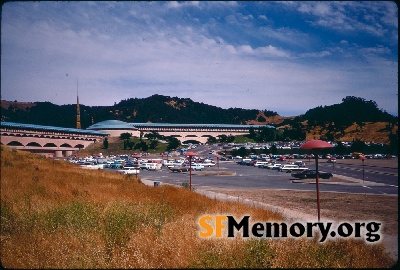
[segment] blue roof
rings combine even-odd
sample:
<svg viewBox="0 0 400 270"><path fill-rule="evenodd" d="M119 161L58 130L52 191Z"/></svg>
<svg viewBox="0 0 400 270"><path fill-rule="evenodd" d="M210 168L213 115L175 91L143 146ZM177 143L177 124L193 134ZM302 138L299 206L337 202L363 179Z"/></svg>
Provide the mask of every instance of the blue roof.
<svg viewBox="0 0 400 270"><path fill-rule="evenodd" d="M108 120L100 122L99 122L88 127L89 130L96 129L104 129L131 130L137 130L137 129L134 124L125 122L118 120Z"/></svg>
<svg viewBox="0 0 400 270"><path fill-rule="evenodd" d="M149 128L156 127L170 127L191 128L189 127L198 128L227 128L244 129L248 129L251 127L256 128L276 128L270 125L249 125L227 124L182 124L160 123L129 123L117 120L108 120L99 122L88 127L88 129L137 129L141 127L145 127Z"/></svg>
<svg viewBox="0 0 400 270"><path fill-rule="evenodd" d="M154 126L159 127L186 127L203 128L201 127L208 128L230 128L247 129L251 127L256 128L266 128L264 127L271 128L275 128L275 127L268 125L249 125L229 124L181 124L161 123L133 123L131 124L137 127L150 127Z"/></svg>
<svg viewBox="0 0 400 270"><path fill-rule="evenodd" d="M105 136L109 135L106 132L90 130L83 129L69 128L59 127L30 124L17 123L13 122L5 122L1 121L1 127L19 128L23 128L29 130L35 130L48 131L57 132L74 133L79 134L94 135Z"/></svg>

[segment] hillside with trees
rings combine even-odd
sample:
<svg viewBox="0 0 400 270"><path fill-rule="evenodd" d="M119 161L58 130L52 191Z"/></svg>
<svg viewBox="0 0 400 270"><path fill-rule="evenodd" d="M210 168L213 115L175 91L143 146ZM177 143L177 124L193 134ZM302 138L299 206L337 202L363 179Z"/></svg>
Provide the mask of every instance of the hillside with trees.
<svg viewBox="0 0 400 270"><path fill-rule="evenodd" d="M176 123L199 124L203 123L216 124L254 124L258 125L271 124L277 128L275 139L280 140L298 140L321 139L332 141L350 141L359 140L378 143L391 144L398 140L398 118L380 110L374 101L352 96L344 97L341 103L328 106L320 106L310 109L303 115L292 117L283 117L272 111L264 110L233 108L225 109L193 101L188 98L182 98L159 95L153 95L146 98L132 98L123 100L111 106L90 106L80 105L81 124L84 129L92 124L106 120L119 120L134 123L150 122L157 123ZM76 124L76 104L56 105L49 102L19 102L1 101L1 120L5 121L74 128ZM263 141L271 139L271 134L261 133L252 136Z"/></svg>
<svg viewBox="0 0 400 270"><path fill-rule="evenodd" d="M304 120L308 120L309 125L316 126L320 126L329 123L335 123L342 126L348 126L355 122L357 123L368 122L391 122L397 119L386 112L380 110L375 101L370 100L368 101L362 98L352 96L348 96L342 100L342 103L329 106L321 106L308 110L301 118Z"/></svg>
<svg viewBox="0 0 400 270"><path fill-rule="evenodd" d="M120 101L112 106L91 106L80 105L81 122L82 128L86 128L94 123L106 120L118 120L136 123L148 122L159 123L177 123L198 124L202 123L215 124L221 123L228 124L245 124L250 120L260 120L265 121L267 117L279 115L275 112L266 110L261 112L265 117L260 116L260 110L252 109L231 108L225 109L193 101L188 98L181 98L158 95L154 95L147 98L132 98ZM31 106L21 106L19 102L12 102L2 101L1 111L2 113L1 121L7 121L65 127L76 127L76 104L68 105L56 105L49 102L39 102L31 103Z"/></svg>

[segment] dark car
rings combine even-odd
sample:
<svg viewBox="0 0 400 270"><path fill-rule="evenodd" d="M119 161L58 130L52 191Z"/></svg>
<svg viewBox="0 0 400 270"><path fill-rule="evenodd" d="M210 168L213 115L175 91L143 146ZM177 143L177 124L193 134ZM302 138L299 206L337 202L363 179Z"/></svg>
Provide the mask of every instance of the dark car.
<svg viewBox="0 0 400 270"><path fill-rule="evenodd" d="M170 167L169 169L173 172L187 172L189 171L189 167Z"/></svg>
<svg viewBox="0 0 400 270"><path fill-rule="evenodd" d="M293 177L301 179L310 178L316 178L316 170L304 170L300 172L292 172L291 175ZM319 171L318 174L320 178L324 179L328 179L332 177L334 175L331 173L323 172Z"/></svg>

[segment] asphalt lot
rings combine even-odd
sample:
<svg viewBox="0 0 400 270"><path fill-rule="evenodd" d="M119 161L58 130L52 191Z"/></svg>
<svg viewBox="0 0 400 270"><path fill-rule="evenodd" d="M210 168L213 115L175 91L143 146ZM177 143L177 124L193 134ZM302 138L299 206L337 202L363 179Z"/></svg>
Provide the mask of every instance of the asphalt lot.
<svg viewBox="0 0 400 270"><path fill-rule="evenodd" d="M315 183L300 183L288 173L281 172L267 169L262 169L252 166L245 166L239 165L232 161L220 161L218 166L204 169L202 174L192 173L192 187L207 188L252 189L270 189L301 190L314 191L316 188ZM336 164L328 163L324 160L319 160L319 170L327 172L331 172L334 176L356 180L352 182L335 183L325 182L320 184L320 191L372 194L385 194L398 195L398 170L397 166L393 167L377 166L369 166L366 160L364 167L361 161L352 164L337 162ZM181 185L186 182L190 183L190 177L189 173L175 173L165 167L160 171L149 171L143 170L139 173L141 178L148 180L177 185ZM202 146L192 150L202 156L208 156L208 152L212 149L206 146ZM304 160L308 168L315 169L315 162L312 160ZM217 174L221 171L221 175Z"/></svg>
<svg viewBox="0 0 400 270"><path fill-rule="evenodd" d="M309 183L297 183L295 178L291 177L290 173L279 172L274 170L265 169L261 169L251 166L244 166L231 162L220 162L219 171L223 174L231 171L233 175L217 175L218 171L217 166L210 168L205 168L203 172L212 172L212 175L202 175L195 172L192 175L192 188L203 187L238 189L269 189L302 190L315 190L315 184ZM389 194L398 195L398 190L397 181L398 177L397 174L390 174L378 173L365 170L364 175L365 182L362 181L362 171L335 166L320 164L319 167L322 171L331 172L335 175L341 175L359 180L358 182L350 183L338 183L334 184L328 183L320 183L320 191L359 193L376 194ZM182 185L182 183L191 181L189 173L174 173L164 167L161 171L141 171L140 176L144 179L177 185ZM315 164L308 164L310 169Z"/></svg>

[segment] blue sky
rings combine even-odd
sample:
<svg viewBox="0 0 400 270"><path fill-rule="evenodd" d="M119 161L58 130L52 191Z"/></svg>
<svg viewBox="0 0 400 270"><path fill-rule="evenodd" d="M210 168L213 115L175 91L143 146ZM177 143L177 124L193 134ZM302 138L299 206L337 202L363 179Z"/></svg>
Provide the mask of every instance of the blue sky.
<svg viewBox="0 0 400 270"><path fill-rule="evenodd" d="M2 7L1 36L1 99L13 101L49 101L56 104L72 104L76 102L77 79L81 104L92 106L112 105L126 98L143 98L155 94L184 98L224 108L238 108L272 110L283 116L299 115L316 106L338 104L347 96L354 96L377 102L379 108L398 116L398 7L391 1L375 2L269 2L177 2L150 2L7 2Z"/></svg>

